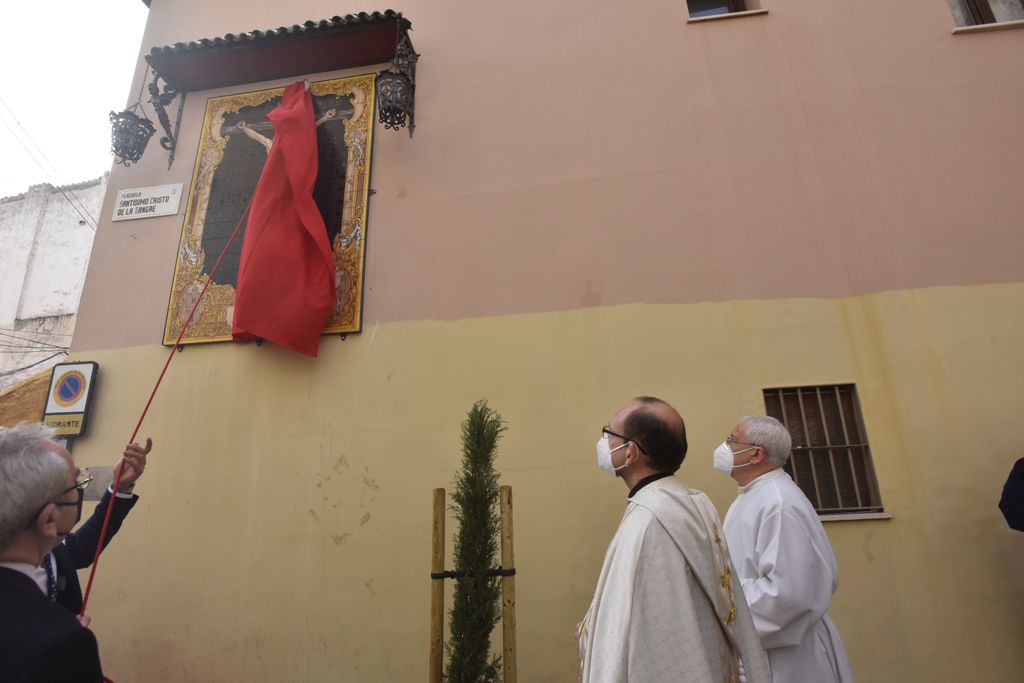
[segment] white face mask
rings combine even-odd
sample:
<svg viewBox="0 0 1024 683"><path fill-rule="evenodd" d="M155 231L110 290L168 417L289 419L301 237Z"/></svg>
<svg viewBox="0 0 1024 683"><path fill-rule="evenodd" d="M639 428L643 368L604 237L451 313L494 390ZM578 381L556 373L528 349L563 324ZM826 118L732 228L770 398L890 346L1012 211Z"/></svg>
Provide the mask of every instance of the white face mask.
<svg viewBox="0 0 1024 683"><path fill-rule="evenodd" d="M597 461L600 468L612 474L614 474L625 467L626 463L618 467L615 467L612 460L612 453L628 445L627 442L613 449L611 449L605 436L601 436L596 445Z"/></svg>
<svg viewBox="0 0 1024 683"><path fill-rule="evenodd" d="M740 465L734 465L734 456L758 447L752 446L734 453L727 443L723 442L720 446L716 448L713 454L713 464L715 469L722 472L727 475L731 475L733 469L745 467L754 463L750 462Z"/></svg>

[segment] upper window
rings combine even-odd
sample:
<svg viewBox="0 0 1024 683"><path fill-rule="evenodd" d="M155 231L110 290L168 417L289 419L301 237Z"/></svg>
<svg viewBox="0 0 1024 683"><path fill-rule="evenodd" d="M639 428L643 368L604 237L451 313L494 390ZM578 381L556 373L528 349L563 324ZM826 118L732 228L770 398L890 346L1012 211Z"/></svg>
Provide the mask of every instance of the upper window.
<svg viewBox="0 0 1024 683"><path fill-rule="evenodd" d="M792 436L793 446L791 455L785 469L799 486L820 514L836 514L878 512L883 511L866 433L854 384L829 385L763 389L767 414L783 422Z"/></svg>
<svg viewBox="0 0 1024 683"><path fill-rule="evenodd" d="M746 0L688 0L689 14L691 18L696 18L736 12L747 11L747 4Z"/></svg>
<svg viewBox="0 0 1024 683"><path fill-rule="evenodd" d="M1024 20L1024 0L947 0L955 20L958 26L964 26L979 25L1011 21Z"/></svg>

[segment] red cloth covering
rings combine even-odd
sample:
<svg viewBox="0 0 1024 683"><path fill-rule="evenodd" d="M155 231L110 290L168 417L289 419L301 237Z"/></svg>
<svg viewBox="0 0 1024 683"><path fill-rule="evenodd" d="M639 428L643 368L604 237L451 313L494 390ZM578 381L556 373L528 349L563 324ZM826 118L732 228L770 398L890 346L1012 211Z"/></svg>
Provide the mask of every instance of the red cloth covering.
<svg viewBox="0 0 1024 683"><path fill-rule="evenodd" d="M285 89L281 105L267 115L276 131L268 157L254 194L239 264L233 324L233 341L243 342L261 338L310 356L316 356L320 336L335 304L334 261L324 222L312 195L318 167L315 116L310 92L299 81Z"/></svg>

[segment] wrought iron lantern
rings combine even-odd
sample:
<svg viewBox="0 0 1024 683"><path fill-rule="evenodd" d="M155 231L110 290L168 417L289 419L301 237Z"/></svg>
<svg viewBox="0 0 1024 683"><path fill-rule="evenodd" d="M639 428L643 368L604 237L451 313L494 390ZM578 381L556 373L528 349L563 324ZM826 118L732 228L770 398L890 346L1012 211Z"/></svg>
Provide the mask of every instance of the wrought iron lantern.
<svg viewBox="0 0 1024 683"><path fill-rule="evenodd" d="M390 69L378 74L376 85L379 119L386 129L398 130L408 123L410 138L415 127L414 111L415 97L415 67L419 56L414 50L407 32L402 29L402 21L398 20L399 31L396 43L396 53Z"/></svg>
<svg viewBox="0 0 1024 683"><path fill-rule="evenodd" d="M409 80L404 74L393 71L386 71L378 74L377 87L377 94L379 110L379 119L386 129L398 129L406 125L407 116L411 114L413 107L413 86Z"/></svg>
<svg viewBox="0 0 1024 683"><path fill-rule="evenodd" d="M139 161L156 129L155 125L145 114L142 103L142 93L147 81L144 78L136 103L124 111L110 113L112 128L112 152L115 157L115 162L128 166ZM154 69L148 88L150 95L149 102L153 107L165 135L160 140L161 145L169 154L168 169L173 164L178 129L180 125L185 95L165 82L161 91L160 82L162 78ZM176 97L180 97L176 123L172 133L166 108Z"/></svg>
<svg viewBox="0 0 1024 683"><path fill-rule="evenodd" d="M380 110L380 119L385 128L392 128L396 130L405 126L407 117L412 117L413 109L413 85L406 75L391 71L386 71L377 76L377 100ZM411 127L409 133L413 132Z"/></svg>
<svg viewBox="0 0 1024 683"><path fill-rule="evenodd" d="M128 166L138 161L142 156L150 139L156 130L152 122L146 118L135 113L132 108L119 112L110 111L110 119L112 126L112 144L111 151L115 157L115 162Z"/></svg>

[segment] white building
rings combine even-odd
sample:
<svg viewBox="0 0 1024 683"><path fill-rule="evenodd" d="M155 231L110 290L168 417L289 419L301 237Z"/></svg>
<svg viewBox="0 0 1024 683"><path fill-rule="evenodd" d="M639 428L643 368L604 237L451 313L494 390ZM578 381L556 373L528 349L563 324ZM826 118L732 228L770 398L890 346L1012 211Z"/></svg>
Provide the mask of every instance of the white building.
<svg viewBox="0 0 1024 683"><path fill-rule="evenodd" d="M61 187L44 184L31 186L25 193L0 199L0 350L0 392L51 367L62 360L69 346L95 233L94 221L99 215L108 180L108 173L97 179Z"/></svg>

